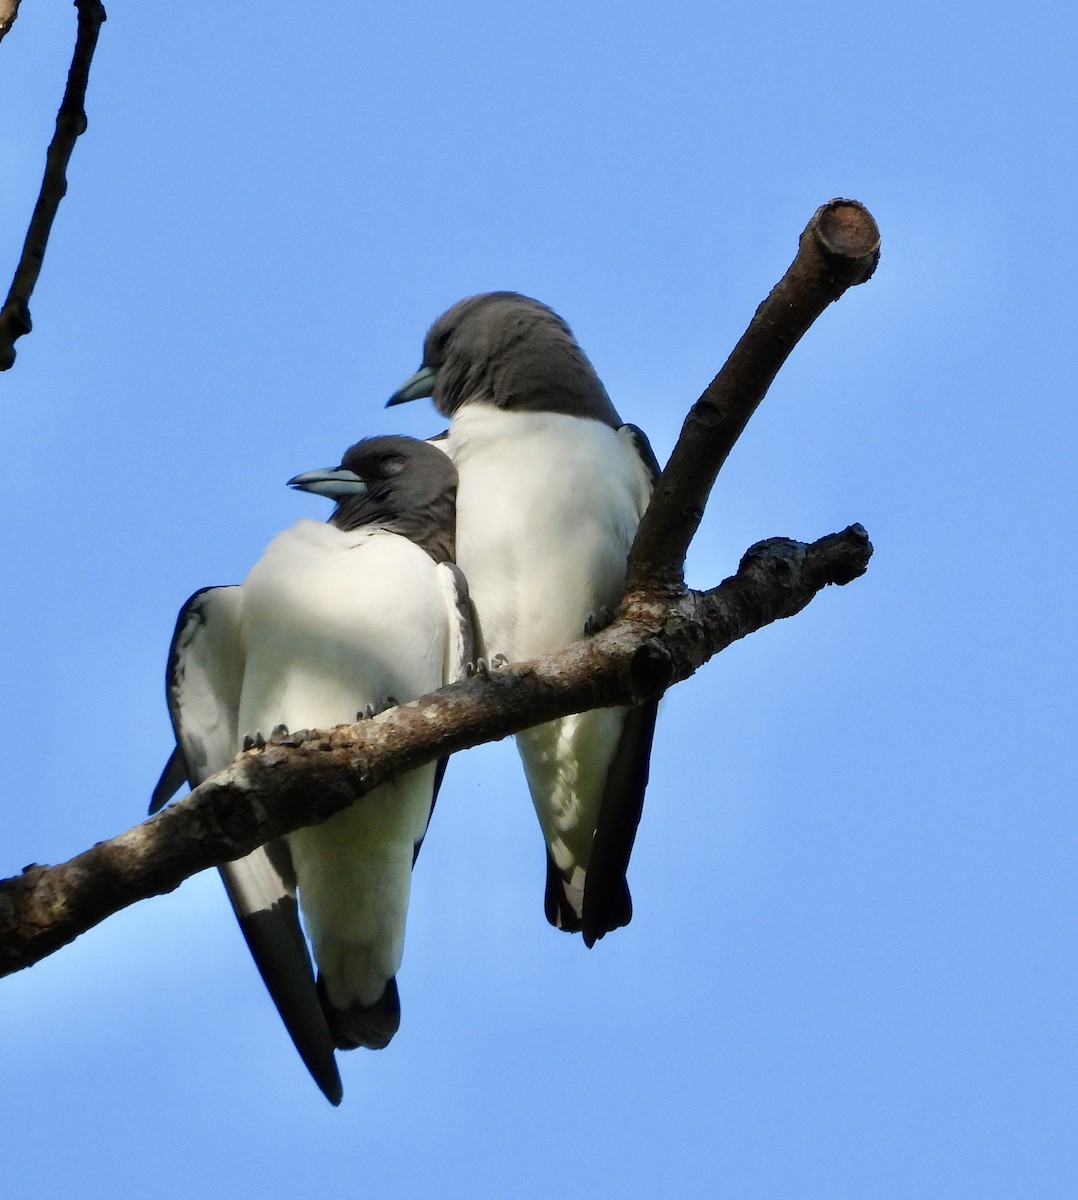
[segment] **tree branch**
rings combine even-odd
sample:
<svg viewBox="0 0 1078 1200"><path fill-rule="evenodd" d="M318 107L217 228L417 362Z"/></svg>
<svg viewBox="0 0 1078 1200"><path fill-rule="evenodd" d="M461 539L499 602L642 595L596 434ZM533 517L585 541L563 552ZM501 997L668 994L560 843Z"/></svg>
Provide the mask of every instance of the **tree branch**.
<svg viewBox="0 0 1078 1200"><path fill-rule="evenodd" d="M0 370L8 370L15 362L15 341L32 330L29 300L40 274L47 243L60 202L67 190L66 170L76 140L88 128L84 105L89 72L101 25L107 17L100 0L75 0L78 16L77 36L64 96L57 114L55 133L48 149L43 180L11 287L0 315ZM0 7L0 38L6 32L16 15L18 4L16 0L6 27L2 25L4 11ZM0 0L0 6L11 1Z"/></svg>
<svg viewBox="0 0 1078 1200"><path fill-rule="evenodd" d="M556 654L516 664L453 685L362 722L325 731L297 731L241 754L230 766L151 819L57 867L28 866L20 876L0 882L0 975L35 963L113 913L138 900L170 891L195 872L242 856L267 841L329 817L390 778L448 754L510 735L530 726L596 707L636 703L691 675L715 653L766 624L800 611L826 583L846 583L865 571L872 549L863 528L856 526L809 545L777 538L751 547L734 576L709 592L686 592L654 628L623 617L598 634Z"/></svg>
<svg viewBox="0 0 1078 1200"><path fill-rule="evenodd" d="M299 731L246 752L179 802L136 827L56 867L29 866L19 877L0 881L0 976L21 969L49 954L113 913L140 899L169 891L195 872L241 856L269 840L329 817L390 778L449 754L564 716L598 707L640 703L693 674L710 657L766 624L798 613L827 583L846 584L864 573L873 549L859 524L808 545L777 537L747 550L735 575L707 592L691 591L682 584L681 567L717 471L787 354L825 304L870 275L878 255L878 232L869 214L853 201L834 201L817 212L803 235L796 261L762 306L723 370L692 410L643 522L630 561L630 583L625 602L610 627L555 654L515 664L440 690L360 723L327 731Z"/></svg>
<svg viewBox="0 0 1078 1200"><path fill-rule="evenodd" d="M856 201L836 199L818 209L801 235L795 260L762 304L718 375L689 412L678 441L639 528L629 562L628 591L677 592L683 585L683 569L687 550L703 515L705 505L721 466L794 346L824 309L852 286L869 280L879 260L880 235L870 212Z"/></svg>
<svg viewBox="0 0 1078 1200"><path fill-rule="evenodd" d="M21 0L0 0L0 42L13 26L17 17Z"/></svg>

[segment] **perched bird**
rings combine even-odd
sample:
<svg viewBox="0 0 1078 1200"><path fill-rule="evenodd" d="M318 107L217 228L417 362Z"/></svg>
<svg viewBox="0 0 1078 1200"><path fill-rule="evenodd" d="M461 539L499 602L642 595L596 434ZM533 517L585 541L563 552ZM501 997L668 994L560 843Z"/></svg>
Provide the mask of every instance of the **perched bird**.
<svg viewBox="0 0 1078 1200"><path fill-rule="evenodd" d="M269 737L276 728L328 728L415 698L461 676L474 655L466 582L453 563L456 471L443 452L415 439L394 436L369 438L348 449L339 468L307 472L288 481L296 488L327 496L337 503L327 524L304 519L276 537L241 586L203 588L180 611L169 657L166 690L177 746L153 794L151 813L161 807L185 779L194 786L232 761L247 736ZM380 786L352 807L220 868L225 885L261 974L302 1057L326 1097L336 1105L343 1096L333 1049L386 1046L400 1024L396 973L401 962L411 870L433 806L444 763L422 767ZM297 914L296 892L319 972L316 982Z"/></svg>
<svg viewBox="0 0 1078 1200"><path fill-rule="evenodd" d="M451 422L443 446L458 468L457 561L467 577L483 653L517 661L561 648L607 622L623 595L627 556L660 468L641 430L622 423L596 373L565 322L547 306L516 293L493 292L462 300L437 319L426 335L421 368L389 399L389 406L427 396ZM630 920L633 908L625 875L643 804L657 701L634 708L608 708L564 718L517 735L517 743L548 851L545 910L552 925L582 934L587 945Z"/></svg>

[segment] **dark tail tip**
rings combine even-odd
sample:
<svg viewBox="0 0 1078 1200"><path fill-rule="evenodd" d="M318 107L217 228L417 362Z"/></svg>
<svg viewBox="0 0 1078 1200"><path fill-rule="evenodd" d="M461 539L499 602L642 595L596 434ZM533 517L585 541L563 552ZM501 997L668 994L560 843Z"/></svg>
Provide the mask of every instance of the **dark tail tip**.
<svg viewBox="0 0 1078 1200"><path fill-rule="evenodd" d="M591 948L608 933L631 923L633 910L631 896L627 882L624 877L597 902L585 883L585 890L581 929L586 947Z"/></svg>
<svg viewBox="0 0 1078 1200"><path fill-rule="evenodd" d="M547 849L547 868L544 901L544 910L548 922L557 928L569 933L579 932L581 928L583 893L566 882Z"/></svg>
<svg viewBox="0 0 1078 1200"><path fill-rule="evenodd" d="M339 1049L345 1050L358 1048L385 1049L399 1028L401 1012L399 994L395 978L388 980L381 998L372 1005L354 1004L345 1009L336 1008L330 1003L323 979L320 974L317 983L318 992L334 1044Z"/></svg>

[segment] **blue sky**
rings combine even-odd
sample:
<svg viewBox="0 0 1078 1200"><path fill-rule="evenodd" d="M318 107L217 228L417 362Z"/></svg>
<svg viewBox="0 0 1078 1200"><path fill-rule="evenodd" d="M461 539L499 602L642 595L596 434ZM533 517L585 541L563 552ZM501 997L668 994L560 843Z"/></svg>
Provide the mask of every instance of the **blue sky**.
<svg viewBox="0 0 1078 1200"><path fill-rule="evenodd" d="M1059 3L962 9L908 2L836 15L782 2L730 6L330 4L280 15L241 0L226 6L111 6L90 83L89 114L15 368L4 377L2 605L0 873L67 857L139 820L170 744L161 681L177 606L198 586L239 580L277 529L325 508L284 488L291 474L330 463L359 435L437 430L430 406L381 407L417 363L426 325L461 295L507 287L542 298L569 319L625 418L644 426L664 459L684 416L788 261L815 206L838 194L861 198L881 223L884 255L876 277L825 314L793 355L723 472L690 558L690 582L712 585L762 536L815 537L861 520L877 548L866 578L732 648L665 700L634 869L635 922L590 952L542 920L542 847L510 743L457 758L417 871L401 987L404 1024L389 1050L342 1057L345 1105L333 1111L308 1080L264 995L212 872L120 915L32 970L0 982L0 1073L9 1100L0 1151L12 1195L260 1195L597 1197L1061 1197L1073 1194L1078 1087L1074 667L1074 63L1078 17ZM0 50L0 263L9 278L33 201L73 38L74 10L29 1Z"/></svg>

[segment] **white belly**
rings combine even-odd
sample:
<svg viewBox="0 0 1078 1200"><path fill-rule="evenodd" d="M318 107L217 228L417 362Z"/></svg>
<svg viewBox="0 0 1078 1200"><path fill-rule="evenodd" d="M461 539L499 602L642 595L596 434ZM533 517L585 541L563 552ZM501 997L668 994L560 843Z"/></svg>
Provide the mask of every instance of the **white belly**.
<svg viewBox="0 0 1078 1200"><path fill-rule="evenodd" d="M651 491L650 481L630 439L605 425L563 415L508 412L473 403L460 409L452 420L447 448L460 473L457 507L457 560L467 577L480 628L481 644L488 657L502 652L513 662L558 649L583 636L586 619L616 607L623 593L627 556ZM606 777L618 744L626 709L616 708L572 716L522 733L517 739L532 797L552 857L567 881L581 889Z"/></svg>
<svg viewBox="0 0 1078 1200"><path fill-rule="evenodd" d="M304 521L278 536L245 581L243 627L246 659L238 732L269 734L273 727L322 728L353 722L366 705L382 708L390 697L405 702L442 685L449 625L434 562L405 537L360 531L344 533L326 524ZM401 961L414 844L423 835L429 818L434 772L433 763L383 786L328 822L296 832L287 838L297 873L302 913L332 1002L342 1008L355 1001L374 1004Z"/></svg>

